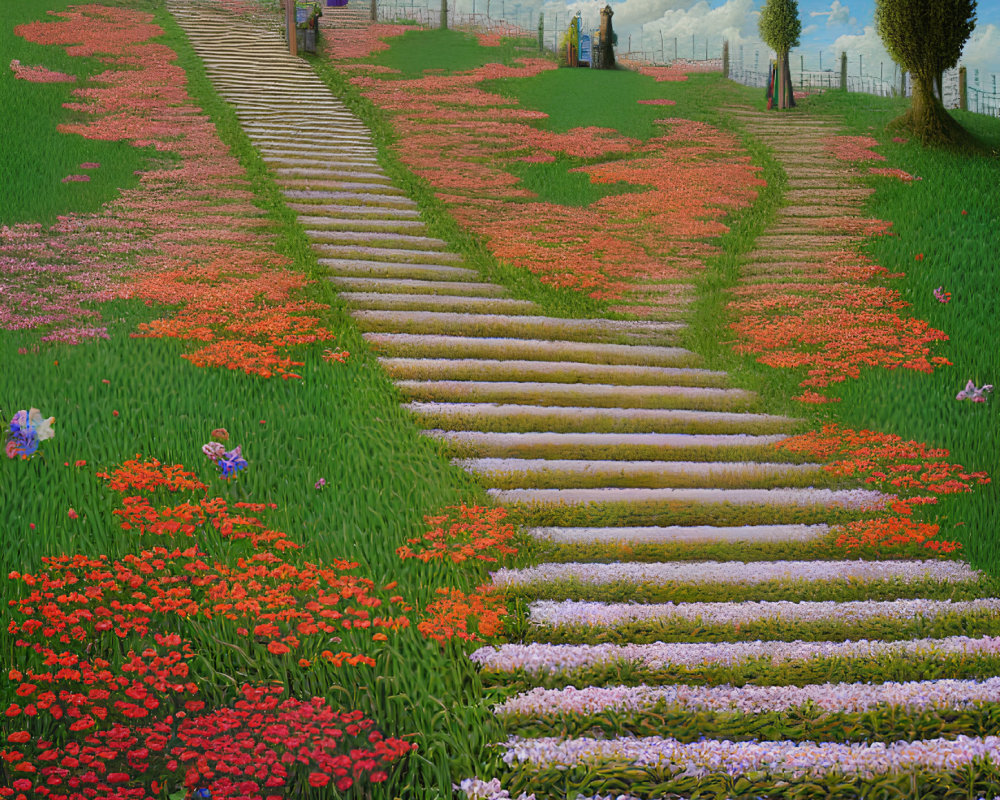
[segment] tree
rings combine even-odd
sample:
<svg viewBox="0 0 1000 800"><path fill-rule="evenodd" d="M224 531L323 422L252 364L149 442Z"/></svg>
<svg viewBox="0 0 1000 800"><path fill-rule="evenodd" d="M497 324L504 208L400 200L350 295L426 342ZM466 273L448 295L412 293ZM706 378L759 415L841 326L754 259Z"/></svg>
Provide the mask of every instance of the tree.
<svg viewBox="0 0 1000 800"><path fill-rule="evenodd" d="M762 40L777 53L778 61L776 76L776 96L778 109L784 109L795 106L788 58L791 48L798 46L801 27L796 0L768 0L761 11L758 23L759 30Z"/></svg>
<svg viewBox="0 0 1000 800"><path fill-rule="evenodd" d="M943 71L956 65L964 46L975 26L976 0L877 0L875 15L876 28L890 55L911 74L912 100L909 110L891 123L892 127L907 131L926 144L963 144L971 138L949 114L934 89Z"/></svg>

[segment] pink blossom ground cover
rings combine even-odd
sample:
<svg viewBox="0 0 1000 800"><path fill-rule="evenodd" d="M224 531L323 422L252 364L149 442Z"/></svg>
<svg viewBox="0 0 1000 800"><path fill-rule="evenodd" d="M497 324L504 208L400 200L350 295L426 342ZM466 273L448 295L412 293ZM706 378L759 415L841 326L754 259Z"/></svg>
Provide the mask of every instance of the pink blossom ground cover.
<svg viewBox="0 0 1000 800"><path fill-rule="evenodd" d="M558 133L538 126L548 115L520 106L517 101L482 89L483 81L534 77L556 66L545 59L522 59L513 66L489 64L467 72L447 75L425 73L422 77L404 79L351 64L352 81L368 99L390 114L399 138L400 156L411 170L428 181L459 223L480 236L498 259L535 273L548 285L571 288L601 299L619 298L638 281L685 279L703 269L704 259L718 251L709 240L728 230L720 218L752 202L762 181L734 137L708 125L678 118L660 120L664 132L644 142L621 135L616 130L588 127ZM562 156L594 161L577 169L595 183L634 185L632 193L604 197L583 208L545 202L524 186L510 166L517 163L551 163Z"/></svg>
<svg viewBox="0 0 1000 800"><path fill-rule="evenodd" d="M59 126L60 132L89 138L129 142L158 152L157 163L141 175L139 184L95 214L67 216L48 229L31 223L0 228L0 330L42 329L41 340L74 343L109 336L98 304L121 297L185 307L175 316L142 326L141 336L179 338L199 343L184 356L196 364L239 369L263 376L297 377L288 347L331 337L317 323L318 306L291 302L292 294L307 283L303 275L287 271L288 260L274 251L272 225L253 204L254 196L239 164L219 139L209 118L194 106L188 94L186 76L171 50L153 40L163 32L148 13L86 4L19 27L14 32L35 44L62 45L70 55L100 58L109 67L73 91L74 101L65 105L85 118ZM90 180L86 173L66 177L67 182ZM87 162L80 169L95 170L101 165Z"/></svg>

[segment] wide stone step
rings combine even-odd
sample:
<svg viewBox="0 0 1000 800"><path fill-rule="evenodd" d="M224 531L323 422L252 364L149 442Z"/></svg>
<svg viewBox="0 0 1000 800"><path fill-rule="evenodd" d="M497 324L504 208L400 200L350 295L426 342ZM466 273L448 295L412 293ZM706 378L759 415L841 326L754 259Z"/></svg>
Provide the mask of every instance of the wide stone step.
<svg viewBox="0 0 1000 800"><path fill-rule="evenodd" d="M798 421L786 417L766 414L668 409L651 409L615 407L597 408L574 406L540 406L519 404L410 402L404 406L425 425L439 429L504 432L526 431L545 432L670 433L727 433L770 434L789 431Z"/></svg>
<svg viewBox="0 0 1000 800"><path fill-rule="evenodd" d="M566 506L578 505L679 503L698 504L813 507L876 510L882 509L887 504L887 496L864 490L847 490L839 491L822 488L738 489L696 488L620 488L546 489L516 488L512 489L489 489L487 493L499 504Z"/></svg>
<svg viewBox="0 0 1000 800"><path fill-rule="evenodd" d="M382 295L391 294L431 296L436 298L447 296L459 296L469 298L503 298L507 293L506 287L495 284L473 282L397 279L342 277L333 277L329 279L346 292L370 292Z"/></svg>
<svg viewBox="0 0 1000 800"><path fill-rule="evenodd" d="M488 337L515 335L523 339L546 339L557 338L579 341L598 342L621 338L640 339L646 338L674 339L682 327L679 323L547 317L543 316L463 313L422 311L356 311L351 314L363 331L426 334L461 335Z"/></svg>
<svg viewBox="0 0 1000 800"><path fill-rule="evenodd" d="M422 401L524 404L547 406L577 406L664 409L702 409L719 410L746 409L756 400L756 394L740 389L733 389L691 386L599 384L595 383L566 383L527 381L445 380L398 380L397 387L407 399Z"/></svg>
<svg viewBox="0 0 1000 800"><path fill-rule="evenodd" d="M468 281L479 277L479 272L470 269L443 264L419 263L409 263L355 259L321 258L317 261L335 275L344 276L379 278L396 278L412 280Z"/></svg>
<svg viewBox="0 0 1000 800"><path fill-rule="evenodd" d="M497 380L543 381L558 384L613 384L617 386L640 385L665 387L694 386L724 386L727 380L726 372L697 369L611 364L596 364L578 361L555 361L443 358L383 358L379 359L386 373L399 380L450 380L454 381Z"/></svg>
<svg viewBox="0 0 1000 800"><path fill-rule="evenodd" d="M514 432L426 429L423 434L443 441L452 455L458 457L486 457L561 458L642 459L661 460L698 458L702 460L743 459L775 459L775 446L786 435L718 434L607 433Z"/></svg>
<svg viewBox="0 0 1000 800"><path fill-rule="evenodd" d="M326 244L319 242L311 242L312 249L322 258L359 259L410 264L419 263L461 265L465 264L465 259L459 254L440 249L393 247L380 246L381 242L373 238L370 246L362 243Z"/></svg>
<svg viewBox="0 0 1000 800"><path fill-rule="evenodd" d="M821 538L829 534L830 526L823 524L808 525L794 524L777 525L748 525L724 527L708 525L686 526L583 527L539 527L528 529L528 535L540 541L566 545L618 544L625 545L687 543L695 544L706 543L804 542Z"/></svg>
<svg viewBox="0 0 1000 800"><path fill-rule="evenodd" d="M537 340L518 338L376 332L368 332L363 336L377 351L401 357L438 357L488 359L512 359L557 362L569 360L600 365L635 365L665 367L691 367L701 363L701 357L691 351L677 347L600 343L559 340Z"/></svg>
<svg viewBox="0 0 1000 800"><path fill-rule="evenodd" d="M450 295L358 292L343 292L339 295L353 308L375 310L415 310L452 311L456 312L486 310L511 314L528 314L537 313L539 306L531 301L508 298Z"/></svg>
<svg viewBox="0 0 1000 800"><path fill-rule="evenodd" d="M497 489L600 488L608 487L643 488L679 487L740 488L802 487L823 476L822 466L814 464L794 464L747 462L620 461L610 460L556 459L469 458L454 460L457 465L480 478L484 485Z"/></svg>

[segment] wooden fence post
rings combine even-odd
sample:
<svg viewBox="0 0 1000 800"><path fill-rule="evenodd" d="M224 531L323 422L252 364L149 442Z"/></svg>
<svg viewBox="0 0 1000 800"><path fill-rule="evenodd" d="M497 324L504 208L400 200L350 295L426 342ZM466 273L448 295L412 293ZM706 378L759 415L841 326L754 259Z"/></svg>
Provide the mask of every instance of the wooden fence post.
<svg viewBox="0 0 1000 800"><path fill-rule="evenodd" d="M847 89L847 56L846 51L842 51L841 57L840 78L840 86L841 90L846 91Z"/></svg>
<svg viewBox="0 0 1000 800"><path fill-rule="evenodd" d="M967 70L965 66L959 67L959 106L961 110L966 111L968 110L967 86Z"/></svg>
<svg viewBox="0 0 1000 800"><path fill-rule="evenodd" d="M441 0L440 13L440 29L445 30L448 28L448 23L447 19L448 9L447 0Z"/></svg>
<svg viewBox="0 0 1000 800"><path fill-rule="evenodd" d="M723 40L722 59L722 71L723 77L727 78L729 77L730 67L729 40Z"/></svg>

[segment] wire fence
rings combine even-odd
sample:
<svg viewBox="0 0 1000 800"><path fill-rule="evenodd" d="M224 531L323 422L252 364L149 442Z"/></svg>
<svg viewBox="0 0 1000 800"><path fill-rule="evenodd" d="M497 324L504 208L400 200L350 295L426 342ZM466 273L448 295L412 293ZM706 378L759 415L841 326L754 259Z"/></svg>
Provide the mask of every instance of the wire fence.
<svg viewBox="0 0 1000 800"><path fill-rule="evenodd" d="M516 0L449 0L448 23L451 27L504 36L539 37L545 49L555 52L572 18L571 13L542 15L539 7ZM633 34L619 34L615 57L634 63L662 66L678 61L700 63L707 69L716 61L721 66L723 39L691 36L672 36L661 31L643 31ZM846 91L884 97L911 95L912 84L895 63L878 62L878 71L859 54L847 54ZM831 61L831 53L792 53L790 70L796 91L812 93L841 88L841 65L839 56ZM763 89L767 84L771 52L765 48L731 47L729 78L742 84ZM409 21L432 27L440 25L440 0L378 0L378 17L384 21ZM1000 117L1000 89L997 74L986 74L974 69L967 72L966 107L971 112ZM959 73L956 67L943 75L942 100L947 108L955 109L960 107ZM595 14L583 14L580 30L597 31L600 18Z"/></svg>

